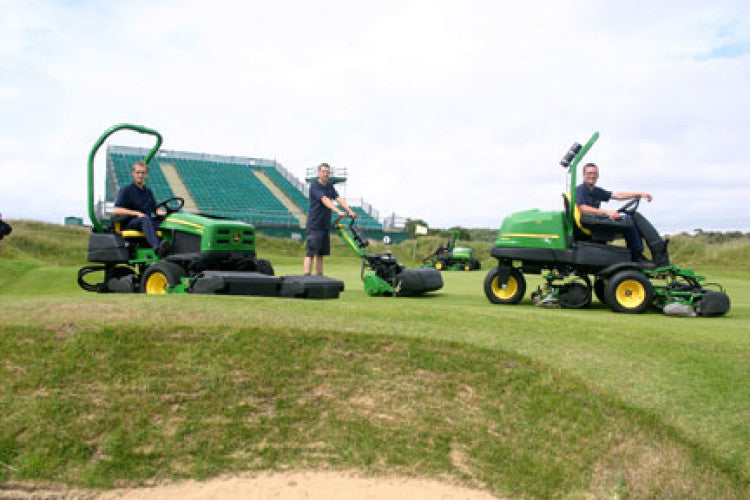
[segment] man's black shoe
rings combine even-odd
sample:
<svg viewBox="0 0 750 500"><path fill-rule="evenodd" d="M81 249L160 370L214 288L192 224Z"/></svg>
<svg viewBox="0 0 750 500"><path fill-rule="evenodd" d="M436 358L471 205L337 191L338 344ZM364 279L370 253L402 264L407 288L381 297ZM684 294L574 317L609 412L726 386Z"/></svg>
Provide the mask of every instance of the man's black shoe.
<svg viewBox="0 0 750 500"><path fill-rule="evenodd" d="M161 258L165 257L169 252L171 248L171 244L166 240L162 240L159 245L157 252L157 255Z"/></svg>

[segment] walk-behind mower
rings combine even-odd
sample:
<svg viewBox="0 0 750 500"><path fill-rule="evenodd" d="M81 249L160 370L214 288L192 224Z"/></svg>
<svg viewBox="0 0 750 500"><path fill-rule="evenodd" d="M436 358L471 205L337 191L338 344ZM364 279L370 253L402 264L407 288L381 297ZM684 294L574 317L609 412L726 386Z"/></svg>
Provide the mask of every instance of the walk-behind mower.
<svg viewBox="0 0 750 500"><path fill-rule="evenodd" d="M137 125L121 124L108 129L92 147L88 161L88 200L92 231L89 238L88 260L94 264L81 268L78 273L78 285L86 291L99 292L143 292L149 294L184 293L271 296L324 299L337 298L344 287L343 282L331 278L314 276L275 276L271 262L256 257L255 245L256 237L254 226L240 221L179 212L185 201L181 198L171 198L158 204L166 213L160 227L160 237L170 243L170 252L161 258L147 243L142 232L122 229L117 217L105 224L95 215L93 188L93 165L96 152L110 135L124 129L154 136L157 141L144 160L148 165L155 156L162 142L162 136L154 130ZM94 284L86 279L88 275L104 273L100 282Z"/></svg>
<svg viewBox="0 0 750 500"><path fill-rule="evenodd" d="M592 291L601 302L618 312L640 313L652 306L668 314L688 316L717 316L725 314L730 309L730 300L720 285L704 283L705 278L688 269L671 264L667 250L667 240L662 239L647 219L637 212L639 199L630 200L618 210L631 216L615 220L605 217L581 215L575 202L577 165L600 136L597 131L584 146L575 143L560 162L569 171L570 183L568 196L563 195L564 211L552 212L535 209L512 214L504 220L490 254L498 260L498 265L488 272L484 284L484 291L490 301L497 304L517 304L523 298L526 288L525 274L542 274L545 283L530 295L536 305L555 307L580 308L589 306L592 300ZM651 261L635 260L625 247L608 244L621 235L623 225L636 224L651 253Z"/></svg>
<svg viewBox="0 0 750 500"><path fill-rule="evenodd" d="M475 258L472 248L464 247L455 246L459 236L459 231L446 231L450 236L445 245L439 245L437 249L423 260L424 265L440 270L445 270L450 271L459 270L466 271L477 270L481 268L480 261Z"/></svg>
<svg viewBox="0 0 750 500"><path fill-rule="evenodd" d="M407 269L398 263L396 258L388 252L384 254L367 254L365 249L370 243L355 223L355 219L351 219L348 225L339 218L334 221L333 226L340 237L362 260L361 277L366 293L371 296L415 296L440 289L443 285L442 277L439 271L433 268Z"/></svg>

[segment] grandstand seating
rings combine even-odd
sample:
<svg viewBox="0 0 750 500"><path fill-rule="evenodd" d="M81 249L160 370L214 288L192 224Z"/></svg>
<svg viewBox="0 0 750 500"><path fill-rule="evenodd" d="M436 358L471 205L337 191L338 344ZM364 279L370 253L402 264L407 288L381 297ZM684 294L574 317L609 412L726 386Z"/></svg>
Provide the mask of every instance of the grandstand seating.
<svg viewBox="0 0 750 500"><path fill-rule="evenodd" d="M244 220L260 227L299 227L299 221L279 199L251 171L260 169L306 215L309 211L309 201L306 194L301 191L276 168L275 163L269 160L225 158L219 156L161 151L150 163L148 185L153 190L156 200L160 201L175 196L159 164L166 163L173 165L193 198L200 212L209 215ZM113 147L108 153L108 176L114 175L116 182L107 182L107 199L113 201L116 195L114 188L119 189L131 182L132 164L143 159L145 152L135 148ZM351 206L358 216L358 223L363 229L382 230L382 224L361 207Z"/></svg>
<svg viewBox="0 0 750 500"><path fill-rule="evenodd" d="M117 180L117 184L120 189L133 181L131 173L133 164L143 160L143 156L118 153L110 153L113 169ZM155 198L159 201L173 197L174 195L157 161L152 160L149 166L149 174L147 182L148 187L154 192Z"/></svg>
<svg viewBox="0 0 750 500"><path fill-rule="evenodd" d="M218 216L245 219L259 225L282 226L296 225L300 223L273 194L252 174L250 166L206 160L186 159L172 159L173 163L193 197L200 210L204 213Z"/></svg>
<svg viewBox="0 0 750 500"><path fill-rule="evenodd" d="M308 213L309 201L306 195L298 189L274 167L264 167L262 170L303 212Z"/></svg>

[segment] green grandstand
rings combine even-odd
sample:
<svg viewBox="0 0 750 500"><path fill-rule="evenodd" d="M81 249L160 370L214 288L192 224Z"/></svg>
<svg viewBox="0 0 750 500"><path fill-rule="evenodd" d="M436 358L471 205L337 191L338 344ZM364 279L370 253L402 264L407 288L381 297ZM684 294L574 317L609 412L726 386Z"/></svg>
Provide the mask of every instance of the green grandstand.
<svg viewBox="0 0 750 500"><path fill-rule="evenodd" d="M309 204L307 186L274 160L161 150L150 163L148 184L158 201L176 196L186 199L185 210L208 215L242 220L253 224L262 232L273 235L303 237ZM118 190L132 181L130 173L133 164L143 159L147 153L146 149L111 145L107 148L106 167L106 202L114 202ZM357 204L348 202L358 216L360 225L371 237L384 238L384 226L378 219L378 212L363 200L357 200ZM391 241L399 241L403 238L398 230L385 229Z"/></svg>

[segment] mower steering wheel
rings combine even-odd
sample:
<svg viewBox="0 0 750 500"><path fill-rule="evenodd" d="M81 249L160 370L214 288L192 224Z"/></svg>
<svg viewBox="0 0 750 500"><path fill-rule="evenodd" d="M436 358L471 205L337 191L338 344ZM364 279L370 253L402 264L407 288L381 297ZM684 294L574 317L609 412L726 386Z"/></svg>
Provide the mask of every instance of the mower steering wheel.
<svg viewBox="0 0 750 500"><path fill-rule="evenodd" d="M185 202L184 198L178 197L174 197L164 200L156 205L154 210L163 209L166 213L166 217L173 213L177 212L183 208Z"/></svg>
<svg viewBox="0 0 750 500"><path fill-rule="evenodd" d="M637 198L632 199L625 204L616 211L627 214L632 216L637 210L641 199L640 197L635 197Z"/></svg>

